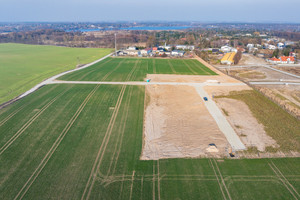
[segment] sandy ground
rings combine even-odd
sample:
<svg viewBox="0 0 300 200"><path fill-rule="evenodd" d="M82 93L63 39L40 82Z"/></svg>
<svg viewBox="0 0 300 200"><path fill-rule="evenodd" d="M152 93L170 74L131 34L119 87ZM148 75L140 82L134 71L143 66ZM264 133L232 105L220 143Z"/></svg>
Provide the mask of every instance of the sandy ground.
<svg viewBox="0 0 300 200"><path fill-rule="evenodd" d="M207 152L208 145L212 143L216 144L219 152L217 153L212 153L216 156L221 155L225 155L225 148L229 145L224 135L218 128L217 124L211 116L194 88L189 86L157 86L146 86L147 98L150 96L150 101L145 113L144 132L144 142L141 160L155 160L163 158L201 157L202 156L207 156L213 154Z"/></svg>
<svg viewBox="0 0 300 200"><path fill-rule="evenodd" d="M235 91L252 90L252 88L247 85L243 85L245 86L233 86L235 87L229 86L204 86L205 91L209 94L212 99L213 96L217 96L226 95L230 94L230 92Z"/></svg>
<svg viewBox="0 0 300 200"><path fill-rule="evenodd" d="M243 54L242 59L240 61L238 65L248 65L263 64L268 64L263 58L259 58L254 56L250 54Z"/></svg>
<svg viewBox="0 0 300 200"><path fill-rule="evenodd" d="M229 114L226 117L229 122L241 139L244 144L248 147L256 147L260 151L264 151L266 146L271 146L276 147L276 141L266 134L264 130L264 126L258 123L256 119L252 114L248 107L244 102L232 99L226 98L215 99L219 108L223 109Z"/></svg>
<svg viewBox="0 0 300 200"><path fill-rule="evenodd" d="M300 67L292 67L290 66L286 67L280 66L276 66L274 67L280 70L288 72L299 76L300 74Z"/></svg>
<svg viewBox="0 0 300 200"><path fill-rule="evenodd" d="M239 83L241 82L228 76L208 76L190 75L177 75L159 74L148 74L146 79L151 79L152 82L179 82L198 83L202 83L207 81L214 80L218 81L221 83Z"/></svg>

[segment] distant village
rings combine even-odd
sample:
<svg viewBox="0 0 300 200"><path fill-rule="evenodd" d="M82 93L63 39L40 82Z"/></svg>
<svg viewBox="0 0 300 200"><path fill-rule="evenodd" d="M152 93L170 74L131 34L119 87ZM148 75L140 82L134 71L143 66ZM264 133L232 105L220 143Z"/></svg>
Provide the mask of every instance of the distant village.
<svg viewBox="0 0 300 200"><path fill-rule="evenodd" d="M181 57L185 56L187 51L189 52L194 50L195 48L195 46L191 45L173 45L173 46L164 44L166 45L155 47L147 48L143 49L139 49L135 46L131 46L126 49L120 50L117 53L118 56L129 56L148 57L157 57L155 56L163 57Z"/></svg>
<svg viewBox="0 0 300 200"><path fill-rule="evenodd" d="M233 64L237 64L240 58L236 58L236 55L240 57L239 52L244 53L249 53L259 57L264 58L268 62L272 64L294 64L297 62L297 58L300 52L299 51L295 52L292 51L286 52L284 56L279 56L279 51L283 51L290 46L296 43L292 41L286 41L280 38L273 38L271 39L265 38L261 40L263 44L257 44L249 43L244 47L237 45L233 47L228 44L226 44L220 48L207 48L200 50L203 52L207 52L211 54L222 56L222 59L220 60L220 64L230 65ZM222 39L224 43L229 43L230 41L226 39ZM261 37L266 37L266 35L261 35ZM246 35L249 36L250 34Z"/></svg>

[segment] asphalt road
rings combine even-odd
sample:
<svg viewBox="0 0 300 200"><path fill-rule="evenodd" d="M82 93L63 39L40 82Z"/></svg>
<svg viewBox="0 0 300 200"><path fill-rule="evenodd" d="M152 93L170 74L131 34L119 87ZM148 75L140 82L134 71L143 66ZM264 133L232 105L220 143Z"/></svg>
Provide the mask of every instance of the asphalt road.
<svg viewBox="0 0 300 200"><path fill-rule="evenodd" d="M233 150L237 150L235 151L241 150L245 150L246 148L244 144L243 144L238 136L227 120L225 116L223 115L221 111L217 106L214 101L210 99L208 94L206 92L202 87L196 87L196 89L198 93L201 97L204 102L205 105L211 115L215 120L219 128L223 133L230 144ZM204 101L203 97L207 97L208 99L208 101Z"/></svg>

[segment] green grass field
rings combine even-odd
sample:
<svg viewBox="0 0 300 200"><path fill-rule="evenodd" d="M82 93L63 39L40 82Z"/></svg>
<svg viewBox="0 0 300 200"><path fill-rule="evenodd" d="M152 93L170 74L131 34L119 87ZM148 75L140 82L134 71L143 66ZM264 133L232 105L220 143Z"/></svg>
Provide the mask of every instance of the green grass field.
<svg viewBox="0 0 300 200"><path fill-rule="evenodd" d="M71 48L51 46L28 45L20 44L13 44L0 44L0 104L5 102L21 94L45 79L61 72L75 68L78 63L78 57L81 64L86 64L98 59L110 53L112 49L75 48Z"/></svg>
<svg viewBox="0 0 300 200"><path fill-rule="evenodd" d="M156 161L143 161L139 160L142 151L144 102L145 90L143 86L101 85L49 85L1 110L0 111L0 199L119 199L266 199L300 199L300 158L260 159L167 159Z"/></svg>
<svg viewBox="0 0 300 200"><path fill-rule="evenodd" d="M132 75L129 79L129 81L143 81L146 77L147 74L170 74L193 75L217 75L217 74L196 60L192 59L187 60L181 59L158 59L136 58L108 58L88 68L75 72L71 73L59 78L60 80L77 81L79 80L84 81L125 81L128 75L128 74L132 73Z"/></svg>

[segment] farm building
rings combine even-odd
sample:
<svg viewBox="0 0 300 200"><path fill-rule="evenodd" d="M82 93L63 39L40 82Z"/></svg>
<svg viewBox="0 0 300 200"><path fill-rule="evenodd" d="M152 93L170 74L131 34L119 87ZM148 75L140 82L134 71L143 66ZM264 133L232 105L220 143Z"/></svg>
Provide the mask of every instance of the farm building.
<svg viewBox="0 0 300 200"><path fill-rule="evenodd" d="M234 63L234 58L236 54L235 52L231 52L226 54L225 54L223 58L221 60L221 64L228 64L229 65Z"/></svg>

